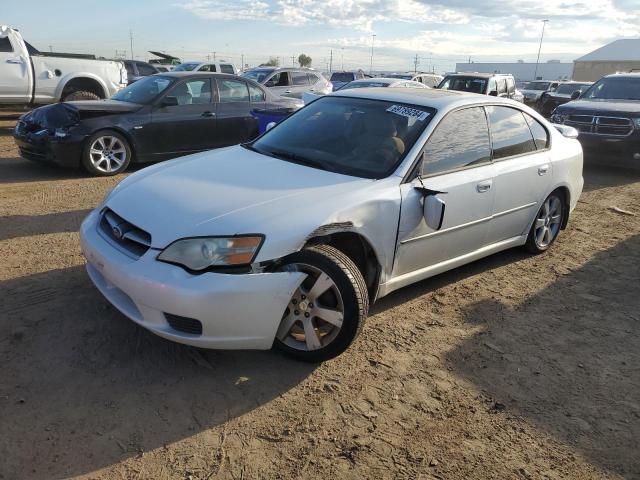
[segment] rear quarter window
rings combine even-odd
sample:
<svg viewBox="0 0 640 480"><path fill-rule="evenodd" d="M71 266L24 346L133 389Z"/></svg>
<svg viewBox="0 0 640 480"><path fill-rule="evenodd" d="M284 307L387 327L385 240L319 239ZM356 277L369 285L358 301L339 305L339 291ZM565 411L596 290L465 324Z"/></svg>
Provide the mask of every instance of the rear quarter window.
<svg viewBox="0 0 640 480"><path fill-rule="evenodd" d="M233 66L229 64L220 64L220 71L223 73L231 74L235 74L235 72Z"/></svg>
<svg viewBox="0 0 640 480"><path fill-rule="evenodd" d="M520 155L536 151L536 145L532 133L522 111L513 108L498 106L487 106L487 111L489 119L494 160Z"/></svg>
<svg viewBox="0 0 640 480"><path fill-rule="evenodd" d="M5 38L0 38L0 52L13 52L13 48L10 41L8 37L3 37Z"/></svg>

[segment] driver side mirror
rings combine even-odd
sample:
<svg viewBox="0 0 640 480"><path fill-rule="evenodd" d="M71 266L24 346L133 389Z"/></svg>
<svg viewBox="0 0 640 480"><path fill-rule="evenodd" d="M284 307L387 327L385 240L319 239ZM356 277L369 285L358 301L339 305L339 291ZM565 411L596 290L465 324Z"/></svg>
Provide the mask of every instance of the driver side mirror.
<svg viewBox="0 0 640 480"><path fill-rule="evenodd" d="M581 90L577 90L573 92L571 96L571 100L575 100L579 99L582 94L582 92Z"/></svg>
<svg viewBox="0 0 640 480"><path fill-rule="evenodd" d="M179 105L177 97L173 96L167 96L163 98L159 104L160 107L162 108L174 106L178 106Z"/></svg>
<svg viewBox="0 0 640 480"><path fill-rule="evenodd" d="M492 90L492 91L488 93L490 94L488 95L497 97L498 95L498 94L497 90Z"/></svg>
<svg viewBox="0 0 640 480"><path fill-rule="evenodd" d="M439 230L442 226L445 210L445 202L435 195L427 195L424 199L424 212L423 212L426 223L432 230Z"/></svg>

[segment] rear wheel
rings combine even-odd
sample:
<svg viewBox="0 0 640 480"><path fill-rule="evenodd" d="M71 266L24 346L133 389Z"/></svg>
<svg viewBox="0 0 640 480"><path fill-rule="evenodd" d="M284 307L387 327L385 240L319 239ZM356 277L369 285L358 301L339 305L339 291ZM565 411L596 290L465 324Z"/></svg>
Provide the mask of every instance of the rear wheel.
<svg viewBox="0 0 640 480"><path fill-rule="evenodd" d="M525 246L531 253L540 253L546 251L553 243L556 239L561 229L565 206L564 196L558 191L554 191L546 198L537 214L528 236Z"/></svg>
<svg viewBox="0 0 640 480"><path fill-rule="evenodd" d="M339 250L327 245L317 245L292 254L285 261L281 271L296 271L305 273L307 277L293 294L283 316L276 335L274 346L292 356L304 361L315 362L331 359L345 351L358 335L368 312L368 295L366 285L360 272L351 259Z"/></svg>
<svg viewBox="0 0 640 480"><path fill-rule="evenodd" d="M117 174L125 170L130 163L132 154L131 149L127 140L124 136L114 131L107 130L103 130L90 137L85 146L82 159L82 163L85 169L90 173L96 176L109 176Z"/></svg>
<svg viewBox="0 0 640 480"><path fill-rule="evenodd" d="M67 93L62 100L63 102L72 101L95 100L100 100L100 98L97 94L87 91L80 90Z"/></svg>

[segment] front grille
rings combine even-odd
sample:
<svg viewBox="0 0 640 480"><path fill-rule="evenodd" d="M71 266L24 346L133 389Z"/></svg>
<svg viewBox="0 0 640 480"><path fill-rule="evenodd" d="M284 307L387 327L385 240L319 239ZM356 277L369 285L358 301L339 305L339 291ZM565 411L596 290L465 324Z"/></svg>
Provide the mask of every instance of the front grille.
<svg viewBox="0 0 640 480"><path fill-rule="evenodd" d="M579 115L569 115L564 125L572 126L578 130L578 131L597 135L614 136L622 137L630 135L633 131L633 122L630 118L605 116Z"/></svg>
<svg viewBox="0 0 640 480"><path fill-rule="evenodd" d="M39 162L44 162L50 160L46 153L37 151L36 150L20 147L19 152L20 156L28 160Z"/></svg>
<svg viewBox="0 0 640 480"><path fill-rule="evenodd" d="M128 222L110 209L105 209L102 214L99 226L100 231L110 240L131 256L138 258L148 251L151 245L151 235L145 231Z"/></svg>
<svg viewBox="0 0 640 480"><path fill-rule="evenodd" d="M189 334L198 335L202 335L202 323L195 319L180 316L167 313L164 313L166 319L170 326L174 329L181 332Z"/></svg>

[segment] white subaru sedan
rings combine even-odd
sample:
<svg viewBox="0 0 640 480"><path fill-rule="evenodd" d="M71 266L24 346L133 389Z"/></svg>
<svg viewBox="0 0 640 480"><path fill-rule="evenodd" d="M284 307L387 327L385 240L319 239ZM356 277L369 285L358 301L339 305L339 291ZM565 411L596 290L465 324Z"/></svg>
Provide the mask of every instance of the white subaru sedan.
<svg viewBox="0 0 640 480"><path fill-rule="evenodd" d="M205 348L230 349L268 349L274 346L304 361L322 361L340 354L352 343L362 328L371 303L399 288L505 249L521 246L536 254L548 249L564 229L582 191L583 154L574 129L554 126L522 103L486 96L435 89L352 89L316 100L250 143L198 154L146 168L124 179L82 223L81 238L89 276L105 297L128 318L166 339Z"/></svg>

